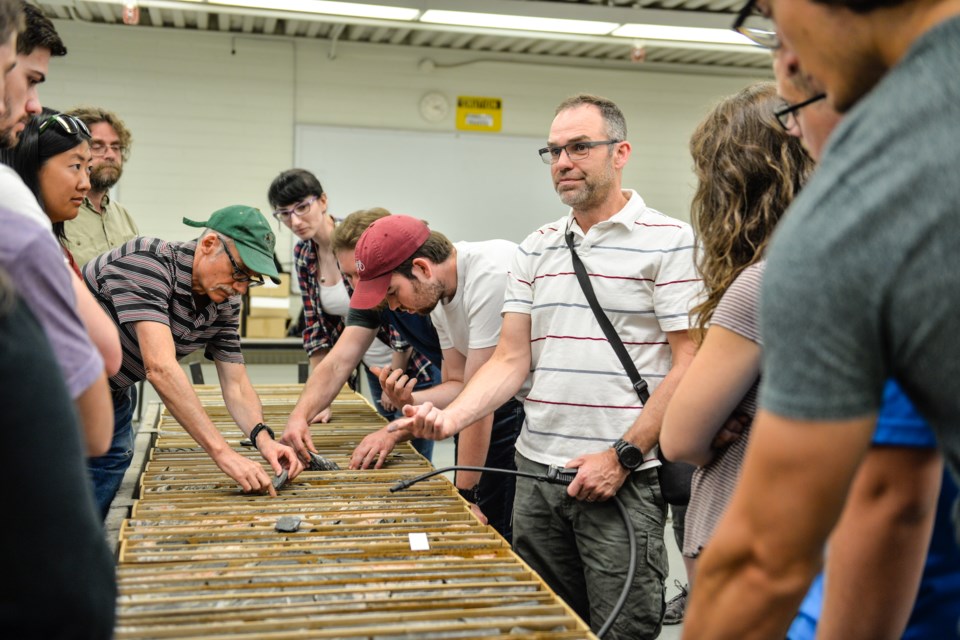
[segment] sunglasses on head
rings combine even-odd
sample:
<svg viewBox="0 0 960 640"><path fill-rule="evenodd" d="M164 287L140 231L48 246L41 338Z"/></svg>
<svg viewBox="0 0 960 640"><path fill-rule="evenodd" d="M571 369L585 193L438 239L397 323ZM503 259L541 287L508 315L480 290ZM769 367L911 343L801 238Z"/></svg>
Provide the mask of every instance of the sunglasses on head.
<svg viewBox="0 0 960 640"><path fill-rule="evenodd" d="M50 126L55 124L65 133L69 135L83 135L89 138L91 134L87 126L82 120L70 115L60 113L48 116L41 124L39 128L39 134L42 135Z"/></svg>

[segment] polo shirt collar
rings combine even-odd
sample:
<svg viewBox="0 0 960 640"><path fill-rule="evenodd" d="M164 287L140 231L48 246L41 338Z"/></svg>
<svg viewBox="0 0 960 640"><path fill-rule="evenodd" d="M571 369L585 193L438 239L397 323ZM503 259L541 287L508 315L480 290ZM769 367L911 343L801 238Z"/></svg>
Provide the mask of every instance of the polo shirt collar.
<svg viewBox="0 0 960 640"><path fill-rule="evenodd" d="M597 223L593 228L598 228L602 229L614 225L619 225L628 231L632 230L646 208L644 201L635 190L629 189L622 189L623 193L629 194L628 200L624 207L610 218L602 222ZM575 219L571 210L566 224L565 233L573 229L575 236L584 237L584 233L580 228Z"/></svg>

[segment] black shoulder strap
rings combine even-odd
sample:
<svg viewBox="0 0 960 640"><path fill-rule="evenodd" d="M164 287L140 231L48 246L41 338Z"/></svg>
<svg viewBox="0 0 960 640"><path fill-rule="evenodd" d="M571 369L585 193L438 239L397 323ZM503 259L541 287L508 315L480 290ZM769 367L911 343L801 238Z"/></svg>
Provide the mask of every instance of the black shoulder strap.
<svg viewBox="0 0 960 640"><path fill-rule="evenodd" d="M645 405L649 398L648 383L642 378L612 324L600 306L585 268L574 247L574 233L570 230L566 235L566 242L571 254L575 273L582 290L605 336L618 357L630 380L641 402Z"/></svg>

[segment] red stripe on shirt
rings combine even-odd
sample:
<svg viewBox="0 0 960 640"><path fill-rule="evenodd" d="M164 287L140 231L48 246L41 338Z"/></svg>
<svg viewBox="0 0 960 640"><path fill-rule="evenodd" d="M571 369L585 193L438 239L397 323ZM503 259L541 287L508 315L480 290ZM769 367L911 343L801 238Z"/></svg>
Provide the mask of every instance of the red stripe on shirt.
<svg viewBox="0 0 960 640"><path fill-rule="evenodd" d="M641 282L643 281L652 282L653 280L649 278L639 278L627 276L622 276L608 275L596 273L589 273L589 277L595 277L608 279L638 281ZM556 273L551 273L535 276L534 281L539 279L548 277L569 276L575 275L575 272L560 272Z"/></svg>
<svg viewBox="0 0 960 640"><path fill-rule="evenodd" d="M699 282L702 280L698 278L694 279L690 279L673 281L658 283L655 286L657 287L666 286L674 284L679 284L695 282Z"/></svg>
<svg viewBox="0 0 960 640"><path fill-rule="evenodd" d="M681 228L680 225L672 224L657 224L645 223L637 221L633 224L640 226L651 227L666 227Z"/></svg>

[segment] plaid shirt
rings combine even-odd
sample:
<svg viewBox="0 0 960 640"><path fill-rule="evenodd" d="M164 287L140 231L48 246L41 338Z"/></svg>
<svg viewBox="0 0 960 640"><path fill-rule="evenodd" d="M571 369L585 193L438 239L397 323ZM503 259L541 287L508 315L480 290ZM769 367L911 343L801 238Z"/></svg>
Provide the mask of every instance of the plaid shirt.
<svg viewBox="0 0 960 640"><path fill-rule="evenodd" d="M294 247L295 266L303 304L305 326L302 335L304 349L309 356L322 349L331 349L345 327L340 316L325 313L322 309L318 274L319 266L315 244L310 240L301 240Z"/></svg>
<svg viewBox="0 0 960 640"><path fill-rule="evenodd" d="M305 327L302 335L304 348L309 356L321 349L331 349L344 329L343 318L324 312L321 303L316 245L310 240L302 240L297 243L294 250L295 266L303 303ZM395 351L404 351L410 346L384 318L377 332L377 338ZM427 372L432 361L414 350L408 363L406 374L417 377L422 382L430 382L431 378ZM352 297L352 290L346 278L340 274L349 293Z"/></svg>
<svg viewBox="0 0 960 640"><path fill-rule="evenodd" d="M405 372L408 376L417 378L418 382L418 387L425 386L431 386L440 382L439 380L433 380L429 373L430 368L432 364L431 360L417 351L413 350ZM396 351L401 351L406 350L410 346L401 336L397 329L387 322L381 313L381 326L378 332L378 336L386 330L389 335L389 345Z"/></svg>

